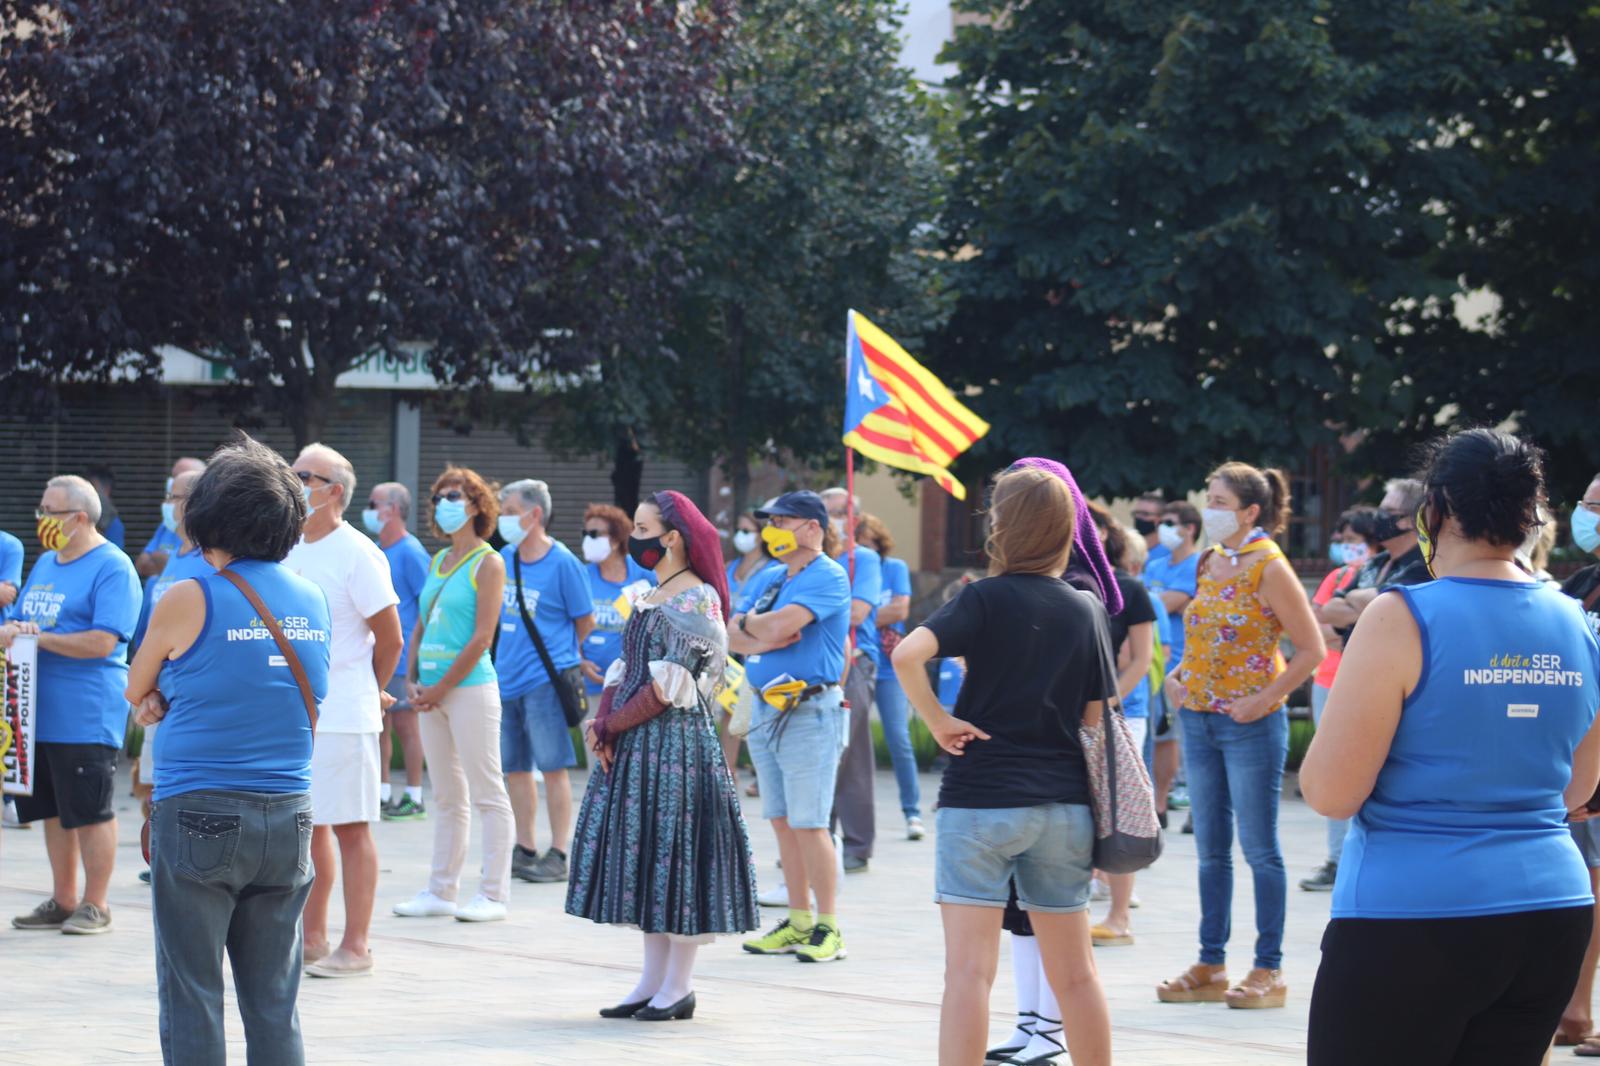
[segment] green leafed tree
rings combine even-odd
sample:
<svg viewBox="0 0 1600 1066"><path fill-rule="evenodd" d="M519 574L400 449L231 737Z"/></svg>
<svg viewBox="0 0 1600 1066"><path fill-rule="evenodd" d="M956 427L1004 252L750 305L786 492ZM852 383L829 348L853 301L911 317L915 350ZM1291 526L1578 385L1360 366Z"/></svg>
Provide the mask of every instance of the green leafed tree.
<svg viewBox="0 0 1600 1066"><path fill-rule="evenodd" d="M943 143L952 185L944 212L946 248L957 255L958 306L938 348L938 368L984 390L979 406L995 427L973 462L1035 451L1067 460L1092 492L1129 493L1155 485L1188 490L1222 457L1288 462L1351 428L1397 426L1430 414L1407 364L1423 357L1401 326L1409 308L1446 309L1460 286L1459 270L1442 252L1466 204L1477 207L1494 180L1467 129L1490 120L1509 77L1500 46L1525 27L1526 14L1510 3L1246 0L1085 0L1070 4L1017 4L972 0L960 6L976 19L960 28L944 57L958 63Z"/></svg>
<svg viewBox="0 0 1600 1066"><path fill-rule="evenodd" d="M565 406L580 431L628 449L639 441L699 464L723 463L739 510L749 506L750 462L765 457L800 467L838 468L843 462L844 338L846 309L856 307L913 348L937 325L941 312L937 261L919 253L919 239L937 210L938 184L929 145L928 111L908 72L899 66L898 6L880 0L851 4L753 0L743 4L734 59L722 87L732 107L733 149L683 204L692 221L687 283L677 306L668 359L651 350L620 350L603 361L602 379Z"/></svg>

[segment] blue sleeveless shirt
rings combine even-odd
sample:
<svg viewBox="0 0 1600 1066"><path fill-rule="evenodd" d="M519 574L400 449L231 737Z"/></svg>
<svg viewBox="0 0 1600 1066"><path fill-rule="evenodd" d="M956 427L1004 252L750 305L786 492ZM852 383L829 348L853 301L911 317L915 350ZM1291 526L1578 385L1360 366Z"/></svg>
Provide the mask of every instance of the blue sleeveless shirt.
<svg viewBox="0 0 1600 1066"><path fill-rule="evenodd" d="M1404 703L1393 743L1370 796L1352 822L1341 859L1332 904L1333 918L1446 918L1522 912L1593 904L1587 870L1565 823L1564 791L1571 780L1572 759L1600 704L1600 650L1578 604L1550 584L1447 578L1395 591L1403 596L1419 629L1424 662L1416 689Z"/></svg>
<svg viewBox="0 0 1600 1066"><path fill-rule="evenodd" d="M205 616L197 641L181 656L164 664L158 685L170 704L155 736L155 801L199 790L227 790L266 793L289 793L309 790L312 733L301 692L277 645L241 592L216 572L196 578L205 597ZM279 564L255 560L235 560L229 567L250 583L275 617L303 665L319 702L327 694L331 624L326 599L321 589Z"/></svg>

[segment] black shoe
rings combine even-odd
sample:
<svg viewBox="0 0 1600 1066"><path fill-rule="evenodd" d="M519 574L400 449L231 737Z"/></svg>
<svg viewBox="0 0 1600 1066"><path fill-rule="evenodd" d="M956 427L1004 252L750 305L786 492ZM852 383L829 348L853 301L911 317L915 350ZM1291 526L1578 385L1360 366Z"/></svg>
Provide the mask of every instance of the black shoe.
<svg viewBox="0 0 1600 1066"><path fill-rule="evenodd" d="M1192 812L1186 819L1185 823L1182 829L1182 834L1191 835L1194 833L1194 826Z"/></svg>
<svg viewBox="0 0 1600 1066"><path fill-rule="evenodd" d="M846 855L843 860L843 866L846 874L862 873L867 872L869 868L869 861L866 857Z"/></svg>
<svg viewBox="0 0 1600 1066"><path fill-rule="evenodd" d="M511 872L513 876L525 881L535 881L533 874L540 860L538 853L525 848L518 844L514 848Z"/></svg>
<svg viewBox="0 0 1600 1066"><path fill-rule="evenodd" d="M623 1003L613 1007L599 1009L599 1015L603 1018L611 1019L632 1018L648 1005L649 999L628 1003Z"/></svg>
<svg viewBox="0 0 1600 1066"><path fill-rule="evenodd" d="M1157 815L1159 826L1164 830L1168 828L1168 813L1165 811L1158 811Z"/></svg>
<svg viewBox="0 0 1600 1066"><path fill-rule="evenodd" d="M691 992L686 997L671 1006L664 1008L651 1007L646 1005L632 1015L635 1020L651 1022L693 1019L696 1007L695 993Z"/></svg>

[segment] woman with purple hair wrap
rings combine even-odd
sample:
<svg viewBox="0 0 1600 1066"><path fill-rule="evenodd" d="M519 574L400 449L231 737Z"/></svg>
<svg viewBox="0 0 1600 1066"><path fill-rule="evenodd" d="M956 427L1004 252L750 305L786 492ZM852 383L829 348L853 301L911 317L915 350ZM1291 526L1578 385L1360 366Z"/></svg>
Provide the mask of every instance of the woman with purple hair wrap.
<svg viewBox="0 0 1600 1066"><path fill-rule="evenodd" d="M1122 613L1123 603L1112 565L1108 560L1089 508L1081 491L1069 469L1057 460L1041 457L1024 457L1013 462L1008 470L1030 467L1047 471L1065 482L1073 499L1076 517L1072 555L1063 578L1075 586L1097 594L1111 617Z"/></svg>
<svg viewBox="0 0 1600 1066"><path fill-rule="evenodd" d="M607 672L596 718L586 725L587 742L596 762L576 825L566 911L597 923L630 926L644 933L644 966L637 985L620 1005L601 1010L602 1017L658 1021L692 1018L695 1010L692 976L697 947L718 935L756 929L754 875L745 823L714 725L712 702L722 683L727 647L725 622L729 599L717 531L686 496L663 491L638 506L628 552L637 563L655 571L659 584L633 598L619 657Z"/></svg>

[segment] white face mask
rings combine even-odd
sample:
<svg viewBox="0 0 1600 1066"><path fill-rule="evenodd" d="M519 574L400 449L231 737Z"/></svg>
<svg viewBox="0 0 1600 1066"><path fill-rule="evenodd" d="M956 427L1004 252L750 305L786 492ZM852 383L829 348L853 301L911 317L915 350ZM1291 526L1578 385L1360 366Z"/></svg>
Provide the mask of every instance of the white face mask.
<svg viewBox="0 0 1600 1066"><path fill-rule="evenodd" d="M376 535L381 532L383 525L377 509L369 508L363 510L362 515L363 524L369 533Z"/></svg>
<svg viewBox="0 0 1600 1066"><path fill-rule="evenodd" d="M525 539L527 532L521 524L521 517L513 515L501 515L498 519L498 530L501 538L513 547L518 546Z"/></svg>
<svg viewBox="0 0 1600 1066"><path fill-rule="evenodd" d="M1170 551L1175 551L1183 544L1183 538L1178 526L1163 523L1157 530L1158 542Z"/></svg>
<svg viewBox="0 0 1600 1066"><path fill-rule="evenodd" d="M830 517L830 525L835 535L842 539L845 535L845 531L846 519L839 517Z"/></svg>
<svg viewBox="0 0 1600 1066"><path fill-rule="evenodd" d="M736 551L742 554L748 554L756 550L760 536L755 531L745 530L738 530L733 537L733 543Z"/></svg>
<svg viewBox="0 0 1600 1066"><path fill-rule="evenodd" d="M1240 528L1237 513L1231 510L1207 508L1203 512L1202 516L1204 532L1209 540L1215 543L1219 543L1236 534Z"/></svg>
<svg viewBox="0 0 1600 1066"><path fill-rule="evenodd" d="M582 546L582 553L586 562L598 564L603 561L612 554L612 546L609 539L584 536Z"/></svg>

